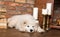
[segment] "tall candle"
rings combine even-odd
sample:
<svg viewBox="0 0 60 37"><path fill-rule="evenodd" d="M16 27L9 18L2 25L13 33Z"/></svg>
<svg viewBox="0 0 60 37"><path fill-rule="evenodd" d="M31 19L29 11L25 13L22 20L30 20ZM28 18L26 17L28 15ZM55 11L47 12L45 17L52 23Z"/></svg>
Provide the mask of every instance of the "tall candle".
<svg viewBox="0 0 60 37"><path fill-rule="evenodd" d="M39 8L35 7L33 9L33 17L36 19L38 19L38 9Z"/></svg>
<svg viewBox="0 0 60 37"><path fill-rule="evenodd" d="M43 15L47 15L48 10L46 9L42 9L42 13Z"/></svg>
<svg viewBox="0 0 60 37"><path fill-rule="evenodd" d="M52 3L47 3L46 5L46 9L48 9L48 15L51 15L52 9Z"/></svg>

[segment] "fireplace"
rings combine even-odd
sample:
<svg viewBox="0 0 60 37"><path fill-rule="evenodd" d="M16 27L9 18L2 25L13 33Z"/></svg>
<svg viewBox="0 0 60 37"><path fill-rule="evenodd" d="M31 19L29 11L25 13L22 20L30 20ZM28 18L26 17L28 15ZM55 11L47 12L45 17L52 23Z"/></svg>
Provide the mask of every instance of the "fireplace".
<svg viewBox="0 0 60 37"><path fill-rule="evenodd" d="M55 0L54 3L54 17L55 19L59 19L60 17L60 0Z"/></svg>
<svg viewBox="0 0 60 37"><path fill-rule="evenodd" d="M50 27L55 28L59 28L60 30L60 0L54 0L54 9L53 18L52 16L53 20L52 24L53 22L53 26Z"/></svg>

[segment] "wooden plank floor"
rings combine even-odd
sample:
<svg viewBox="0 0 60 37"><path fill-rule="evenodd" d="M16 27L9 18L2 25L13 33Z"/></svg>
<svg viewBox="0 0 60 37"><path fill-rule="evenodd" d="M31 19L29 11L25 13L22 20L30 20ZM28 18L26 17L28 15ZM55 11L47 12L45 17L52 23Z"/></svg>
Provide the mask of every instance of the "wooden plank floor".
<svg viewBox="0 0 60 37"><path fill-rule="evenodd" d="M19 32L19 31L15 29L11 29L3 30L5 29L0 29L0 37L60 37L60 30L53 29L49 31L42 34L40 33L27 33Z"/></svg>

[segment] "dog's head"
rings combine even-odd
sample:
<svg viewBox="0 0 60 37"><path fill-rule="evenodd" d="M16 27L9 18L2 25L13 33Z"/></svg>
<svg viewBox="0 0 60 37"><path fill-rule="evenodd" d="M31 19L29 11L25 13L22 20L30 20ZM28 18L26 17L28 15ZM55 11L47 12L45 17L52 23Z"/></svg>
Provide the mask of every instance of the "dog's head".
<svg viewBox="0 0 60 37"><path fill-rule="evenodd" d="M25 31L30 32L44 32L43 28L42 30L41 28L38 24L40 23L36 22L34 23L26 24L25 27Z"/></svg>
<svg viewBox="0 0 60 37"><path fill-rule="evenodd" d="M34 27L36 26L32 25L28 24L30 25L26 25L25 30L25 31L30 32L34 32Z"/></svg>

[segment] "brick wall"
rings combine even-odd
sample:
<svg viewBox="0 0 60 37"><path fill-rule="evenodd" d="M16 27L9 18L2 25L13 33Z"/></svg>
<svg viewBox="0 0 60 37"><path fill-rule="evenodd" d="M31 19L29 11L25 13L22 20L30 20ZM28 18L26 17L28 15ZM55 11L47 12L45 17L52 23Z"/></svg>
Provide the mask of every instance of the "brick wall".
<svg viewBox="0 0 60 37"><path fill-rule="evenodd" d="M6 16L7 18L13 15L20 14L24 14L29 13L27 14L32 14L33 9L34 5L35 4L25 3L21 3L13 2L7 1L9 2L5 1L0 1L0 7L5 8L6 8L7 12L6 11Z"/></svg>

